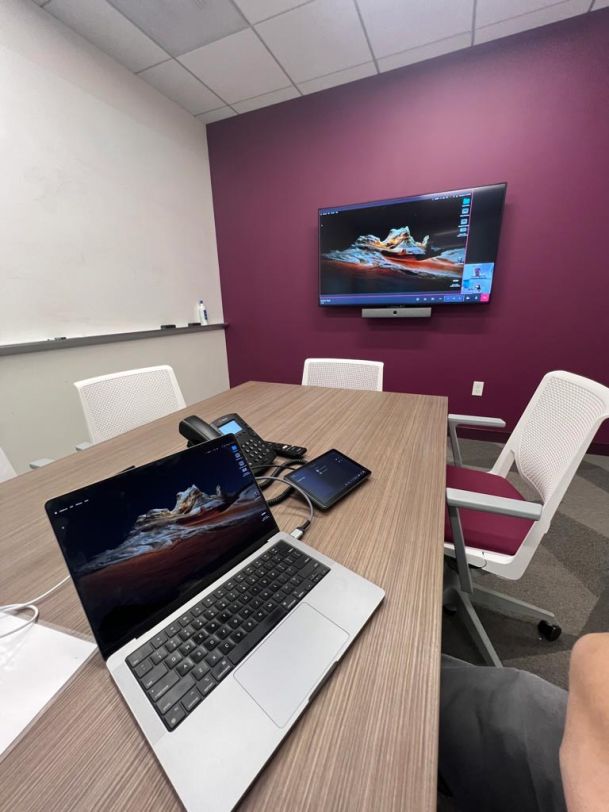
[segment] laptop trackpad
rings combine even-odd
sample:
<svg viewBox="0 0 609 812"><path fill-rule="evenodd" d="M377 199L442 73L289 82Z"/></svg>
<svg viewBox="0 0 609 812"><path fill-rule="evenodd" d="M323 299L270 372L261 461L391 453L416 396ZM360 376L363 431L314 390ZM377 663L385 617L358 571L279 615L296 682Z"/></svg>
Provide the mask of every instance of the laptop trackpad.
<svg viewBox="0 0 609 812"><path fill-rule="evenodd" d="M278 726L283 727L302 703L309 696L350 637L344 630L329 620L308 604L302 603L269 636L254 653L235 673L235 678Z"/></svg>

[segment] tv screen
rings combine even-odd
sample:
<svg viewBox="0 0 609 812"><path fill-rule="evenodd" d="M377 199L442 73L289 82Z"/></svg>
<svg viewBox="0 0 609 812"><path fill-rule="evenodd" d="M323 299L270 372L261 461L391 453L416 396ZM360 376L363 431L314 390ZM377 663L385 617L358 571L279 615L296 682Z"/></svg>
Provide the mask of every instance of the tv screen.
<svg viewBox="0 0 609 812"><path fill-rule="evenodd" d="M354 305L361 306L391 305L426 306L438 304L462 304L487 303L490 299L495 267L506 183L366 203L319 209L320 282L320 304L326 306Z"/></svg>

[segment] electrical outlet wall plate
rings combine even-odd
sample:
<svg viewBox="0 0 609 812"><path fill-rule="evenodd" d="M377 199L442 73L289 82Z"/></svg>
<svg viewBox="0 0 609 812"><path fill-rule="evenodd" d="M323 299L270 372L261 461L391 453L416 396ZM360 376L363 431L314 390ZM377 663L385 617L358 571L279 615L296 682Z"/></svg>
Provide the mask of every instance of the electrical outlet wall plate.
<svg viewBox="0 0 609 812"><path fill-rule="evenodd" d="M484 387L484 382L480 381L473 381L472 394L474 396L482 396Z"/></svg>

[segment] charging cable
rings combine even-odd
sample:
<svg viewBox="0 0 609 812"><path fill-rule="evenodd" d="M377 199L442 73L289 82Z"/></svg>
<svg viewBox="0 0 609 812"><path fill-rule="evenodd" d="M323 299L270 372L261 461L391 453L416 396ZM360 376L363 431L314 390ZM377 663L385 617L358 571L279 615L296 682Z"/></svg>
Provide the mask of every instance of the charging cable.
<svg viewBox="0 0 609 812"><path fill-rule="evenodd" d="M283 478L274 476L262 476L255 479L257 483L269 481L273 480L279 482L290 485L281 495L281 500L291 493L292 490L297 491L307 503L309 510L309 514L307 519L293 531L289 534L297 539L301 539L312 522L314 514L313 504L307 493L294 483L287 483ZM269 500L269 505L273 504L273 500Z"/></svg>
<svg viewBox="0 0 609 812"><path fill-rule="evenodd" d="M7 637L19 631L36 622L39 616L39 608L35 605L53 593L70 580L70 576L68 575L53 587L40 595L26 602L0 606L0 612L15 613L21 611L30 611L32 616L27 619L19 626L7 632L0 634L0 639Z"/></svg>
<svg viewBox="0 0 609 812"><path fill-rule="evenodd" d="M264 477L265 481L259 486L262 491L266 490L272 483L271 481L273 477L277 477L279 473L288 469L293 469L306 464L306 460L293 460L282 464L275 465L272 474ZM276 505L288 498L292 492L291 484L286 482L287 487L282 492L275 496L268 499L268 504L272 506ZM261 469L265 470L270 466L266 465L251 466L255 476L257 471Z"/></svg>

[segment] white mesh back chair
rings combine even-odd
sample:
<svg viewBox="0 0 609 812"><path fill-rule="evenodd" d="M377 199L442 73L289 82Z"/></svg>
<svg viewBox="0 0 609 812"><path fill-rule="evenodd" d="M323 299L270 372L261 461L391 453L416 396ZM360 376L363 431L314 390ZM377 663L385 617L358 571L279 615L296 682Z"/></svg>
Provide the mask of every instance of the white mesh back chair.
<svg viewBox="0 0 609 812"><path fill-rule="evenodd" d="M11 464L2 448L0 448L0 482L3 482L16 476L16 472Z"/></svg>
<svg viewBox="0 0 609 812"><path fill-rule="evenodd" d="M302 385L308 385L324 387L366 390L383 391L383 362L362 360L319 358L310 358L305 360L302 381Z"/></svg>
<svg viewBox="0 0 609 812"><path fill-rule="evenodd" d="M482 587L472 581L470 569L474 568L509 579L519 579L526 570L543 537L549 528L555 512L601 423L609 417L609 388L583 377L562 371L553 371L544 376L492 469L488 473L462 467L457 431L459 425L486 427L506 426L502 420L449 414L449 430L455 464L447 467L447 508L445 524L445 555L456 560L457 572L448 566L445 584L445 606L460 609L475 641L487 662L496 665L501 664L472 604L517 617L539 621L539 631L548 639L557 639L561 632L553 613ZM539 501L528 502L506 477L514 464L521 477L534 489Z"/></svg>
<svg viewBox="0 0 609 812"><path fill-rule="evenodd" d="M74 384L78 392L92 443L95 443L108 439L185 407L185 402L173 370L169 365L158 366L120 372L79 381Z"/></svg>

